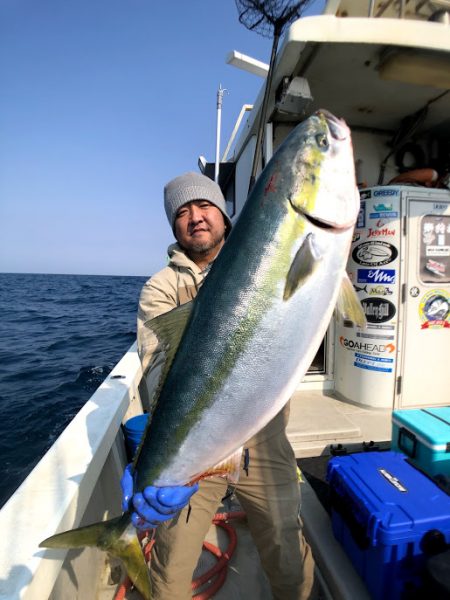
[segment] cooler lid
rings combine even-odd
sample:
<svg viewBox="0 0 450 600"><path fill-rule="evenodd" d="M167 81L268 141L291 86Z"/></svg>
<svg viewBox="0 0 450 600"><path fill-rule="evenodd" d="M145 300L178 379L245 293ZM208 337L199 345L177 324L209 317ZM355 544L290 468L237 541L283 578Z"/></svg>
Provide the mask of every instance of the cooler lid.
<svg viewBox="0 0 450 600"><path fill-rule="evenodd" d="M332 458L329 463L327 478L334 491L349 505L357 521L366 523L367 536L374 547L379 544L393 545L405 540L413 541L421 538L423 534L432 529L438 529L450 538L450 496L443 491L430 479L406 461L407 457L400 453L387 451L354 454Z"/></svg>
<svg viewBox="0 0 450 600"><path fill-rule="evenodd" d="M427 446L439 451L447 451L447 445L450 445L450 406L448 407L431 407L423 409L406 409L394 411L392 415L392 421L395 425L405 427L410 431L415 434L417 439Z"/></svg>

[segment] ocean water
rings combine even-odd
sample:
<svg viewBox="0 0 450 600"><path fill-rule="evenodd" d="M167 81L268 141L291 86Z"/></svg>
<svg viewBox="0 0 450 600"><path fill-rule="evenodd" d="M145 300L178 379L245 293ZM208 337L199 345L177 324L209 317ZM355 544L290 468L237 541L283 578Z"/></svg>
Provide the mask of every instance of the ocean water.
<svg viewBox="0 0 450 600"><path fill-rule="evenodd" d="M6 501L96 389L135 340L136 330L136 314L139 294L146 277L139 277L27 274L0 274L0 482L0 507Z"/></svg>

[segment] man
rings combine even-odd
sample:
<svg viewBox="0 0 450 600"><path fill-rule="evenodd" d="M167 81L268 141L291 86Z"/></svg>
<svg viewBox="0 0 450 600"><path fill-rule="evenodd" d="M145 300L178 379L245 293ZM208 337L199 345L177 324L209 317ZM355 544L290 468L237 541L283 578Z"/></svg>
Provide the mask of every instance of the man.
<svg viewBox="0 0 450 600"><path fill-rule="evenodd" d="M313 597L313 562L310 550L303 539L299 522L300 495L294 454L285 433L288 415L287 407L245 445L240 477L234 492L247 515L248 525L276 600L301 600ZM207 177L196 173L186 173L169 182L164 189L165 210L177 242L169 247L169 265L146 282L140 296L138 319L138 347L151 400L151 392L157 387L163 358L161 350L150 329L144 326L145 322L194 298L231 229L231 222L226 212L225 201L219 186ZM152 553L151 570L154 598L160 600L188 600L192 597L191 580L211 521L227 489L227 480L217 477L203 480L195 487L160 488L148 487L143 493L132 496L131 475L127 472L124 477L124 508L134 508L133 521L137 526L156 525L156 541ZM177 511L189 502L189 506Z"/></svg>

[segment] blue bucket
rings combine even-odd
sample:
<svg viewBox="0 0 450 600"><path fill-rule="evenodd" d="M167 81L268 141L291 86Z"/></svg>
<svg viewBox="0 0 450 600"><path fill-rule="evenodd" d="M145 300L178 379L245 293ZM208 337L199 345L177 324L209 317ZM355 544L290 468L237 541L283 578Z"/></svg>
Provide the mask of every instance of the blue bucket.
<svg viewBox="0 0 450 600"><path fill-rule="evenodd" d="M124 425L124 433L126 446L130 460L133 458L140 443L146 426L150 415L147 413L130 418Z"/></svg>

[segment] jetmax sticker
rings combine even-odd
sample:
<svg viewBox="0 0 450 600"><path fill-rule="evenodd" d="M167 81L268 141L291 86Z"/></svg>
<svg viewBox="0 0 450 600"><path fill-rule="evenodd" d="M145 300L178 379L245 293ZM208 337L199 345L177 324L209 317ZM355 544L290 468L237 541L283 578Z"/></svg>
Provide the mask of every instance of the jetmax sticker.
<svg viewBox="0 0 450 600"><path fill-rule="evenodd" d="M382 266L394 261L398 255L397 249L390 243L382 241L368 241L370 242L365 242L355 247L352 253L353 260L358 264L362 266Z"/></svg>
<svg viewBox="0 0 450 600"><path fill-rule="evenodd" d="M341 336L340 339L340 345L350 350L354 350L360 352L364 352L380 354L385 353L391 353L395 351L395 345L390 343L386 344L380 343L374 343L364 342L356 340L352 340Z"/></svg>
<svg viewBox="0 0 450 600"><path fill-rule="evenodd" d="M372 298L366 298L361 300L361 304L365 313L367 321L370 323L383 323L392 319L396 313L396 309L393 303L383 298L374 297Z"/></svg>
<svg viewBox="0 0 450 600"><path fill-rule="evenodd" d="M395 269L357 269L357 283L382 284L391 284L395 283Z"/></svg>

